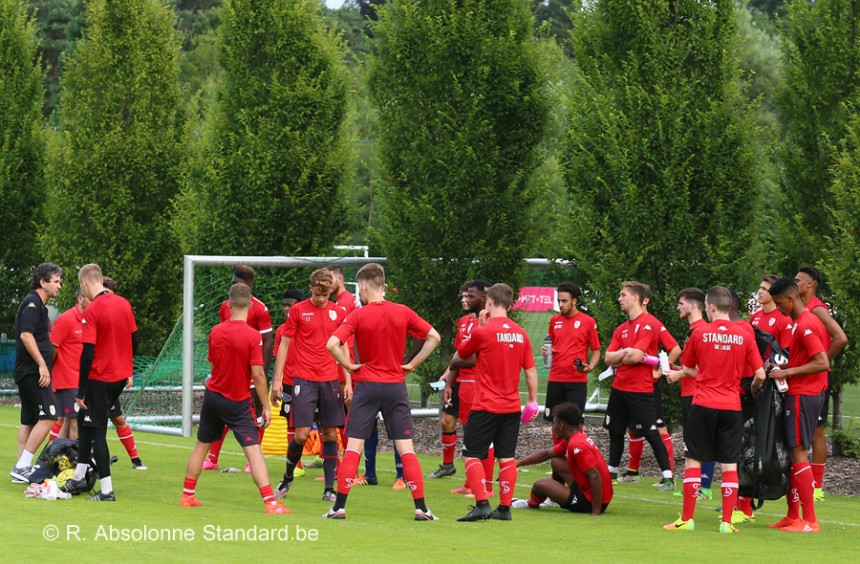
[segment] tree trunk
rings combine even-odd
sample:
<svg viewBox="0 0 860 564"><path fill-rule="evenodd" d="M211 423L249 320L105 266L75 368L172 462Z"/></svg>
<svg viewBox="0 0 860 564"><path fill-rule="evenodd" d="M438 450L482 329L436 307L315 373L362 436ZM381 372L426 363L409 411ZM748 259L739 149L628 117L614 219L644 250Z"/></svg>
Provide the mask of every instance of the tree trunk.
<svg viewBox="0 0 860 564"><path fill-rule="evenodd" d="M831 395L833 403L832 410L832 429L835 430L842 429L843 425L843 396L841 387L835 387L832 391Z"/></svg>

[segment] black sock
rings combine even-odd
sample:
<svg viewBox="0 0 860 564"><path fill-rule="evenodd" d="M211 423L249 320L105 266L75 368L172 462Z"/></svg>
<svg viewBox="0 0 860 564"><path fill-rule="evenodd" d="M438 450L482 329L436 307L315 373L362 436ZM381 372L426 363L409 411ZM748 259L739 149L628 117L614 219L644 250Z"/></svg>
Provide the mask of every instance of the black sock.
<svg viewBox="0 0 860 564"><path fill-rule="evenodd" d="M424 512L428 511L425 501L426 500L423 497L414 499L415 508Z"/></svg>
<svg viewBox="0 0 860 564"><path fill-rule="evenodd" d="M477 503L477 507L489 507L489 501L485 499L486 500L478 500Z"/></svg>
<svg viewBox="0 0 860 564"><path fill-rule="evenodd" d="M301 457L303 450L303 445L299 445L294 438L288 446L286 461L285 479L288 481L292 481L295 468L301 459Z"/></svg>
<svg viewBox="0 0 860 564"><path fill-rule="evenodd" d="M332 510L336 511L344 508L347 500L348 494L343 494L339 492L336 495L336 499L334 504Z"/></svg>

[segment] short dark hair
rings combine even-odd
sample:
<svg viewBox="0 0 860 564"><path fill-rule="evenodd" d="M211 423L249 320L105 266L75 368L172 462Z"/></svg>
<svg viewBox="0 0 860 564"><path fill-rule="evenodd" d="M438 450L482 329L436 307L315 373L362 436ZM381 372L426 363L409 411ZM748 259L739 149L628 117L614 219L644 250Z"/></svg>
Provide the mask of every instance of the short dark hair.
<svg viewBox="0 0 860 564"><path fill-rule="evenodd" d="M465 292L467 292L472 281L470 279L469 281L465 281L460 287L460 292L461 294Z"/></svg>
<svg viewBox="0 0 860 564"><path fill-rule="evenodd" d="M689 288L685 288L678 292L677 297L679 299L684 299L688 301L696 303L696 304L700 311L704 311L705 293L700 288L691 287Z"/></svg>
<svg viewBox="0 0 860 564"><path fill-rule="evenodd" d="M574 282L566 281L559 284L556 290L557 293L565 292L570 294L573 299L578 299L581 295L581 290Z"/></svg>
<svg viewBox="0 0 860 564"><path fill-rule="evenodd" d="M806 264L800 264L797 269L798 272L802 272L808 275L812 280L818 284L821 284L822 280L822 275L820 271L812 265Z"/></svg>
<svg viewBox="0 0 860 564"><path fill-rule="evenodd" d="M705 298L708 304L715 306L718 311L725 313L729 312L733 304L733 299L732 292L727 288L723 286L715 286L709 289Z"/></svg>
<svg viewBox="0 0 860 564"><path fill-rule="evenodd" d="M252 267L247 265L238 265L234 268L233 275L233 281L240 281L250 286L253 282L255 275L254 271Z"/></svg>
<svg viewBox="0 0 860 564"><path fill-rule="evenodd" d="M290 299L294 299L298 301L302 301L306 299L305 293L300 290L296 289L292 289L285 291L282 300Z"/></svg>
<svg viewBox="0 0 860 564"><path fill-rule="evenodd" d="M495 305L503 307L507 309L513 304L513 299L514 295L511 287L504 283L496 283L487 290L487 298L492 299Z"/></svg>
<svg viewBox="0 0 860 564"><path fill-rule="evenodd" d="M486 280L482 279L476 279L468 282L467 289L474 288L485 294L492 285L491 283Z"/></svg>
<svg viewBox="0 0 860 564"><path fill-rule="evenodd" d="M232 285L228 293L229 302L231 306L242 309L250 307L251 299L251 293L250 288L245 284L241 283L237 283Z"/></svg>
<svg viewBox="0 0 860 564"><path fill-rule="evenodd" d="M116 293L117 289L117 283L113 279L109 277L103 276L103 286L111 292Z"/></svg>
<svg viewBox="0 0 860 564"><path fill-rule="evenodd" d="M375 290L382 290L385 285L385 277L384 268L379 263L368 263L360 268L356 276L356 282L366 282L369 287Z"/></svg>
<svg viewBox="0 0 860 564"><path fill-rule="evenodd" d="M772 284L769 292L772 297L777 297L790 294L799 294L799 289L795 280L791 277L781 277Z"/></svg>
<svg viewBox="0 0 860 564"><path fill-rule="evenodd" d="M325 267L326 269L334 274L342 277L344 276L344 272L341 266L336 264L332 264Z"/></svg>
<svg viewBox="0 0 860 564"><path fill-rule="evenodd" d="M580 408L577 404L569 402L565 402L554 407L551 414L553 418L557 418L561 421L575 428L579 427L584 423L583 414Z"/></svg>
<svg viewBox="0 0 860 564"><path fill-rule="evenodd" d="M30 290L36 290L41 288L41 282L50 282L51 278L57 275L62 276L63 272L62 267L50 262L46 262L38 265L35 269L31 278L30 285Z"/></svg>

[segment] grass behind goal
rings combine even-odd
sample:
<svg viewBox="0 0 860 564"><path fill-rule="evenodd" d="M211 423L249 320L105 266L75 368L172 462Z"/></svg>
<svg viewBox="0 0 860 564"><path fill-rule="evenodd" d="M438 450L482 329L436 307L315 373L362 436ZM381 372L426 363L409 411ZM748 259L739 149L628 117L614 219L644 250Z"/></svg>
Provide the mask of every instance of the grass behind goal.
<svg viewBox="0 0 860 564"><path fill-rule="evenodd" d="M150 470L134 471L113 433L109 433L110 450L120 458L113 471L117 503L90 503L81 497L53 502L23 498L24 487L4 481L0 506L0 546L7 562L16 557L48 562L64 560L132 562L213 562L243 560L275 561L426 562L498 561L547 562L593 561L612 562L659 562L686 559L708 562L789 560L815 562L853 561L860 548L860 501L831 494L817 509L822 528L820 535L795 535L768 529L767 524L776 521L785 509L782 502L768 503L758 514L757 523L740 525L741 535L719 535L716 502L699 503L696 532L666 532L660 527L678 517L680 498L653 491L651 480L618 486L608 512L600 518L570 514L559 509L515 510L513 522L458 523L455 519L467 513L468 500L447 491L462 484L464 470L458 460L456 477L425 481L427 505L442 519L437 522L413 522L410 494L389 489L394 477L391 452L381 452L378 457L380 486L357 488L349 498L346 521L328 521L320 518L330 504L321 501L322 483L313 480L322 470L309 470L305 477L297 478L286 503L295 513L287 516L266 515L249 475L204 472L196 493L204 505L198 508L179 508L184 468L194 440L137 432L138 449ZM18 409L0 406L0 444L7 445L0 455L0 468L13 466ZM131 535L159 529L192 531L195 540L110 541L110 530ZM256 529L286 529L291 540L231 541L230 537ZM547 466L537 466L519 474L516 496L525 497L532 481L545 475ZM221 466L244 467L244 460L232 438L222 450ZM274 481L283 471L282 458L267 458L270 476ZM435 468L439 458L419 456L425 473ZM55 541L45 540L55 531L61 536ZM308 540L312 530L317 540Z"/></svg>

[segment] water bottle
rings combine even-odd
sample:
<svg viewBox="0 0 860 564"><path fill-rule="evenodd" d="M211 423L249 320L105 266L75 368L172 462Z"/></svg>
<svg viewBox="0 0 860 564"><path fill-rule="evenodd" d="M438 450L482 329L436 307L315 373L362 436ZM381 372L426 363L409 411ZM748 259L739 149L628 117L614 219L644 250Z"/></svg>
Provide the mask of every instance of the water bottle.
<svg viewBox="0 0 860 564"><path fill-rule="evenodd" d="M643 363L650 366L654 367L658 366L660 362L658 357L653 355L645 355L645 356L642 362Z"/></svg>
<svg viewBox="0 0 860 564"><path fill-rule="evenodd" d="M671 369L671 367L668 359L668 355L665 351L661 351L658 356L661 370L664 375L668 374Z"/></svg>
<svg viewBox="0 0 860 564"><path fill-rule="evenodd" d="M543 345L546 349L547 353L544 359L544 367L550 368L552 364L552 342L551 337L547 335L544 339L544 343Z"/></svg>

